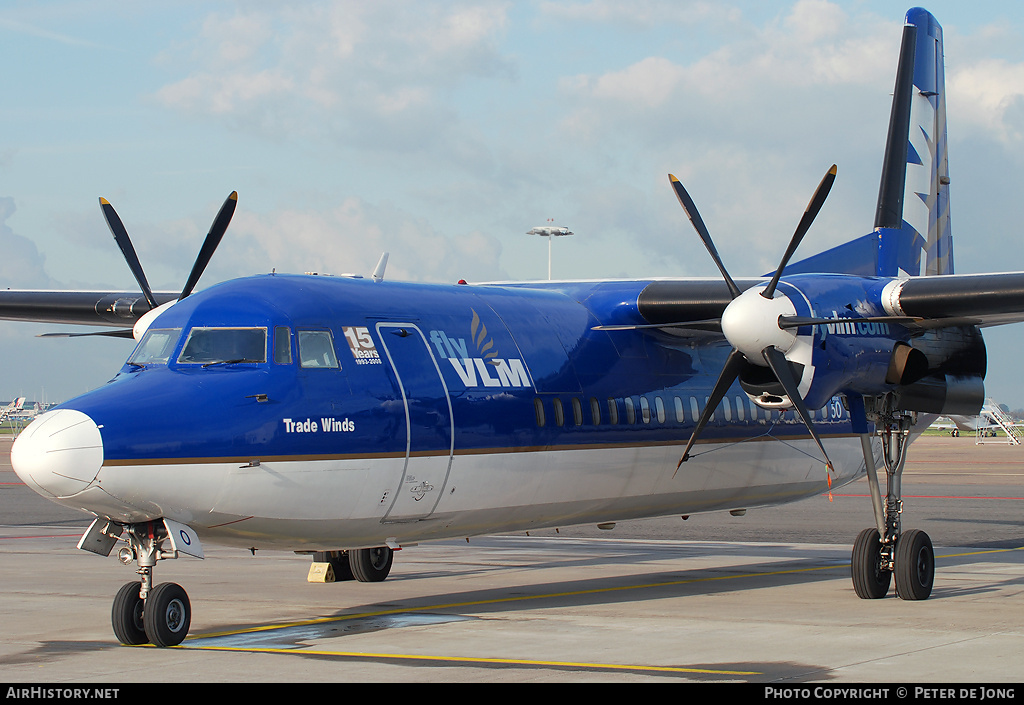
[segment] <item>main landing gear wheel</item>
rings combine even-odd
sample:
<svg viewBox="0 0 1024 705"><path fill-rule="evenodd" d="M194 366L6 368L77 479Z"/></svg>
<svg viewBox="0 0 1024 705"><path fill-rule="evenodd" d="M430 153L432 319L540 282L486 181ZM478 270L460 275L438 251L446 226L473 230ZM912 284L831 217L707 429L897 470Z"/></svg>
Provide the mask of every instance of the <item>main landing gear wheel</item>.
<svg viewBox="0 0 1024 705"><path fill-rule="evenodd" d="M381 582L389 575L393 560L393 550L389 547L383 546L366 549L357 549L348 551L349 563L353 576L361 582Z"/></svg>
<svg viewBox="0 0 1024 705"><path fill-rule="evenodd" d="M121 643L128 645L141 645L149 642L145 629L143 617L144 602L140 596L141 583L135 581L123 585L116 595L112 606L112 626L115 635Z"/></svg>
<svg viewBox="0 0 1024 705"><path fill-rule="evenodd" d="M151 643L162 647L179 645L183 641L189 630L191 618L191 609L189 599L184 589L176 583L162 583L153 589L146 600L143 615L145 632Z"/></svg>
<svg viewBox="0 0 1024 705"><path fill-rule="evenodd" d="M858 597L865 599L876 599L884 597L888 592L893 572L882 567L883 559L882 551L883 547L878 529L870 528L864 530L858 535L853 548L851 560L851 575L855 591Z"/></svg>
<svg viewBox="0 0 1024 705"><path fill-rule="evenodd" d="M355 579L350 564L349 552L345 551L319 551L314 553L313 560L314 563L330 563L334 576L335 582L349 581Z"/></svg>
<svg viewBox="0 0 1024 705"><path fill-rule="evenodd" d="M899 597L905 600L925 600L931 595L935 571L933 546L929 537L924 531L913 529L900 535L895 548L895 565L896 591Z"/></svg>

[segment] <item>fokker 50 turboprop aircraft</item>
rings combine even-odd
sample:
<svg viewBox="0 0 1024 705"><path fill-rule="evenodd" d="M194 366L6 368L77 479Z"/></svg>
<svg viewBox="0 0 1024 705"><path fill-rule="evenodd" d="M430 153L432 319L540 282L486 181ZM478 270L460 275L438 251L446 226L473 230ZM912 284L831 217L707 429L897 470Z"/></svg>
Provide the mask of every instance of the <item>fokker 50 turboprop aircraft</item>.
<svg viewBox="0 0 1024 705"><path fill-rule="evenodd" d="M386 578L396 549L418 541L570 524L765 506L813 496L868 474L875 521L856 538L851 559L854 589L862 599L884 596L894 575L898 596L916 601L930 596L935 563L928 535L900 527L901 472L915 427L931 414L976 414L982 406L986 359L981 327L1024 320L1024 274L954 275L950 228L941 27L928 12L915 8L907 14L873 232L806 260L789 262L830 190L837 168L828 169L773 276L732 279L686 190L673 176L668 182L722 274L722 279L427 285L384 281L382 264L370 279L272 274L234 280L191 293L234 211L235 193L226 202L181 293L152 293L122 224L106 200L100 205L143 293L0 291L0 316L10 319L116 326L103 334L134 336L139 344L112 381L37 418L12 446L12 465L26 484L45 497L97 516L78 547L107 556L120 540L120 560L138 563L141 579L123 586L113 601L114 634L125 644L178 645L190 629L191 606L180 585L152 582L157 562L184 554L202 558L201 542L322 553L338 573L369 582ZM875 466L887 473L883 494Z"/></svg>

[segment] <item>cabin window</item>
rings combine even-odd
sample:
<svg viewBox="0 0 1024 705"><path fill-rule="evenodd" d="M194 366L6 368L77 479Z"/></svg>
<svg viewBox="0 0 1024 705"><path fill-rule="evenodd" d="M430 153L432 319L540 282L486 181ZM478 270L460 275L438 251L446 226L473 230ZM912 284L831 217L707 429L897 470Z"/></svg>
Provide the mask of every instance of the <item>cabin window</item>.
<svg viewBox="0 0 1024 705"><path fill-rule="evenodd" d="M562 404L560 399L554 397L553 404L555 416L555 421L556 425L560 427L564 425L564 413Z"/></svg>
<svg viewBox="0 0 1024 705"><path fill-rule="evenodd" d="M649 424L651 420L651 414L649 400L644 396L640 396L639 401L641 409L641 417L644 424Z"/></svg>
<svg viewBox="0 0 1024 705"><path fill-rule="evenodd" d="M724 409L725 422L732 422L732 411L730 402L727 397L723 397L722 402Z"/></svg>
<svg viewBox="0 0 1024 705"><path fill-rule="evenodd" d="M608 398L607 402L609 414L609 423L616 426L619 422L618 411L618 405L616 399L612 398Z"/></svg>
<svg viewBox="0 0 1024 705"><path fill-rule="evenodd" d="M573 410L574 421L576 426L581 426L583 423L583 418L582 407L580 399L574 397L571 401Z"/></svg>
<svg viewBox="0 0 1024 705"><path fill-rule="evenodd" d="M542 400L535 397L534 402L536 421L538 427L544 427L546 423L545 414Z"/></svg>
<svg viewBox="0 0 1024 705"><path fill-rule="evenodd" d="M600 404L596 398L592 397L590 399L590 403L592 419L592 423L596 426L601 424L601 417Z"/></svg>
<svg viewBox="0 0 1024 705"><path fill-rule="evenodd" d="M337 369L339 365L334 349L332 337L330 331L323 331L299 330L297 334L299 349L300 367L305 368L330 368Z"/></svg>
<svg viewBox="0 0 1024 705"><path fill-rule="evenodd" d="M278 364L291 364L292 360L291 333L290 328L286 326L277 326L274 331L274 362Z"/></svg>
<svg viewBox="0 0 1024 705"><path fill-rule="evenodd" d="M626 413L626 422L631 425L636 423L636 416L634 403L631 397L625 397L624 401Z"/></svg>
<svg viewBox="0 0 1024 705"><path fill-rule="evenodd" d="M684 422L684 408L682 400L680 397L676 396L674 399L674 403L675 415L676 421L680 424Z"/></svg>
<svg viewBox="0 0 1024 705"><path fill-rule="evenodd" d="M660 396L655 396L655 406L656 416L659 423L664 424L666 419L666 413L664 404Z"/></svg>
<svg viewBox="0 0 1024 705"><path fill-rule="evenodd" d="M178 359L178 363L210 365L222 363L266 363L267 332L266 328L223 328L197 327L192 329Z"/></svg>
<svg viewBox="0 0 1024 705"><path fill-rule="evenodd" d="M143 366L155 364L166 364L180 336L181 328L175 329L151 329L146 332L129 359L128 363L135 366Z"/></svg>
<svg viewBox="0 0 1024 705"><path fill-rule="evenodd" d="M691 417L695 423L700 419L700 413L697 402L696 398L691 396L689 400L690 405Z"/></svg>
<svg viewBox="0 0 1024 705"><path fill-rule="evenodd" d="M739 421L745 421L745 413L743 401L743 397L737 396L735 397L737 416Z"/></svg>

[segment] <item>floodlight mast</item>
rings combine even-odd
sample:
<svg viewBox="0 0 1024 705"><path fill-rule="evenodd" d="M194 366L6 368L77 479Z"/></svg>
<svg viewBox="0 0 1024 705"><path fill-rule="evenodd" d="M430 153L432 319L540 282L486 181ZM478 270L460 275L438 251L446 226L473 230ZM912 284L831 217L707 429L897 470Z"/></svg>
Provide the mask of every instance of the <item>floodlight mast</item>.
<svg viewBox="0 0 1024 705"><path fill-rule="evenodd" d="M534 227L525 234L536 235L548 238L548 280L552 280L552 249L551 245L553 237L570 236L574 234L566 227L562 227L550 225ZM548 220L553 223L553 218Z"/></svg>

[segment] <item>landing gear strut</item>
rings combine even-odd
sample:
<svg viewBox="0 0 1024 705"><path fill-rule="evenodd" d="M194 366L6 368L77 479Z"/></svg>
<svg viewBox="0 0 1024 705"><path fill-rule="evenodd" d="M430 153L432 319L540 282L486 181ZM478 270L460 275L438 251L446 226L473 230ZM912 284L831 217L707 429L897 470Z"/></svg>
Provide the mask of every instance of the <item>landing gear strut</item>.
<svg viewBox="0 0 1024 705"><path fill-rule="evenodd" d="M902 532L900 518L903 509L901 483L912 418L909 414L888 410L869 413L869 419L875 422L877 433L882 439L883 461L887 479L887 492L883 504L869 437L865 434L861 437L876 526L862 531L855 541L851 557L851 576L856 594L863 599L878 599L887 594L893 575L896 581L896 594L904 600L924 600L930 596L934 577L934 554L931 540L925 532L916 529Z"/></svg>

